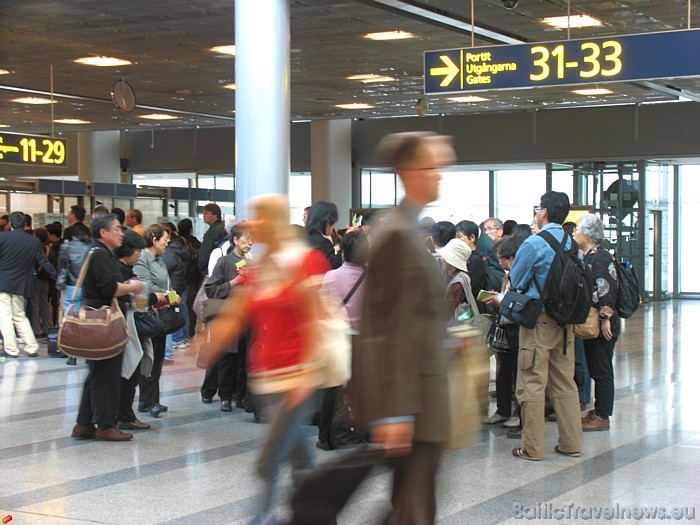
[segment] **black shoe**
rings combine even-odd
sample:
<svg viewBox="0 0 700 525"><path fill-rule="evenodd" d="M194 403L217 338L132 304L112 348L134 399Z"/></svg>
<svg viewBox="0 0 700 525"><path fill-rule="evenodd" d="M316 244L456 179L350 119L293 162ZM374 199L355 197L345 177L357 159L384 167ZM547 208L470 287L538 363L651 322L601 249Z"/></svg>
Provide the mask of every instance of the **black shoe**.
<svg viewBox="0 0 700 525"><path fill-rule="evenodd" d="M68 357L68 358L65 364L71 366L76 366L77 364L77 359L74 357Z"/></svg>
<svg viewBox="0 0 700 525"><path fill-rule="evenodd" d="M260 416L255 415L254 417L255 423L260 424L268 424L269 422L269 420Z"/></svg>
<svg viewBox="0 0 700 525"><path fill-rule="evenodd" d="M161 403L155 403L155 405L157 405L160 410L160 412L164 413L168 411L168 406L160 404Z"/></svg>
<svg viewBox="0 0 700 525"><path fill-rule="evenodd" d="M211 404L213 400L213 398L211 397L207 397L203 396L201 397L202 403L207 404Z"/></svg>
<svg viewBox="0 0 700 525"><path fill-rule="evenodd" d="M138 406L138 412L145 413L149 413L152 417L157 418L162 411L156 403L146 406L140 403Z"/></svg>
<svg viewBox="0 0 700 525"><path fill-rule="evenodd" d="M220 410L223 412L232 412L232 404L231 400L222 400L220 404Z"/></svg>
<svg viewBox="0 0 700 525"><path fill-rule="evenodd" d="M328 451L332 450L331 444L326 441L322 440L318 440L316 443L316 448L320 449L321 450Z"/></svg>

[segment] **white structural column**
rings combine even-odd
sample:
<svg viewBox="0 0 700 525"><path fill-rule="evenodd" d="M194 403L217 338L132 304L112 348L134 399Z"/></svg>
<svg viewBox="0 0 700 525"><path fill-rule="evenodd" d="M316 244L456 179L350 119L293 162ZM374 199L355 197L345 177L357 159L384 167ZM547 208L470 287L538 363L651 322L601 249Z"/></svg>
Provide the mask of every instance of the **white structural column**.
<svg viewBox="0 0 700 525"><path fill-rule="evenodd" d="M78 132L78 176L80 181L89 182L99 182L120 183L120 131L97 131L95 132Z"/></svg>
<svg viewBox="0 0 700 525"><path fill-rule="evenodd" d="M236 92L236 213L239 219L249 218L248 203L252 196L270 193L288 193L288 180L290 169L290 50L289 5L288 0L236 0L235 5L235 37L236 51L235 70Z"/></svg>
<svg viewBox="0 0 700 525"><path fill-rule="evenodd" d="M338 228L346 227L348 220L348 213L351 206L352 138L352 120L328 120L312 121L311 126L311 163L312 185L312 201L325 200L336 204L339 211Z"/></svg>

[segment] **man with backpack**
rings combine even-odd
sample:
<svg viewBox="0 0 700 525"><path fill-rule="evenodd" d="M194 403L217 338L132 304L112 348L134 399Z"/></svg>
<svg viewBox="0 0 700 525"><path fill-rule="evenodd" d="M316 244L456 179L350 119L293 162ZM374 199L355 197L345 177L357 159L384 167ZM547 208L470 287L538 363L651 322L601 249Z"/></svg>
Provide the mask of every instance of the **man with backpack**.
<svg viewBox="0 0 700 525"><path fill-rule="evenodd" d="M529 297L544 302L544 308L532 330L521 325L519 334L520 342L516 391L516 396L521 406L522 446L512 449L513 456L528 460L541 460L544 452L544 425L545 387L549 384L550 395L556 413L559 432L559 443L555 448L555 452L572 457L580 456L582 441L582 429L577 387L574 381L575 354L573 345L574 337L570 320L566 318L572 305L583 308L575 302L561 302L558 307L552 307L554 295L570 291L579 285L576 273L558 284L560 291L548 276L553 267L558 271L568 263L575 270L586 271L572 259L565 258L578 252L572 238L565 234L561 226L569 212L570 206L566 193L550 191L542 195L539 206L535 207L535 221L543 234L529 236L517 251L510 275L512 289L517 290ZM592 282L583 274L581 287L583 303L587 302L589 310L592 296Z"/></svg>

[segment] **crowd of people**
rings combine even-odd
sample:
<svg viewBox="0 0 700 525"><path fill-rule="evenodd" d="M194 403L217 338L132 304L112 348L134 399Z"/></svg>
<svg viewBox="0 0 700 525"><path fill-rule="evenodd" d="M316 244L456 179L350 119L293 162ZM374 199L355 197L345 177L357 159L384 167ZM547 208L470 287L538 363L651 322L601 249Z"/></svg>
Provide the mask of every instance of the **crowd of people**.
<svg viewBox="0 0 700 525"><path fill-rule="evenodd" d="M508 437L522 440L511 452L517 458L534 461L544 459L545 419L556 420L560 436L554 452L575 458L581 455L583 431L609 431L614 399L613 351L622 326L616 309L617 277L613 256L606 250L603 223L596 215L585 214L575 223L565 223L570 207L567 194L550 191L541 196L531 224L490 217L479 223L418 220L424 207L438 198L440 169L455 161L449 138L425 132L386 136L378 148L403 182L406 197L396 209L363 217L362 223L340 230L337 205L320 200L304 211L305 228L289 225L289 204L284 196L260 196L251 203L252 216L243 221L223 217L220 207L212 202L203 207L204 221L209 227L201 242L194 237L191 220L144 226L140 210L96 208L87 227L85 208L71 206L65 231L59 222L32 231L29 216L17 211L0 219L7 231L0 235L0 324L6 357L17 358L21 340L26 354L34 358L50 330L59 325L59 317L84 306L98 308L117 299L131 333L125 351L113 358L89 362L73 438L128 442L135 431L151 428L136 413L159 417L169 408L160 401L160 379L164 365L177 359L177 351L191 344L199 352L198 365L205 369L200 394L202 403L211 404L217 395L221 412L239 408L253 414L256 422L270 424L259 458L258 472L265 484L255 524L277 524L272 514L276 483L286 461L292 466L297 490L314 467L314 460L301 426L313 419L319 428L317 448L334 449L338 407L350 398L364 430L360 439L380 447L393 468L392 511L386 523L427 524L435 521L435 478L449 430L445 327L456 319L490 314L504 331L507 349L496 353L495 412L489 413L488 392L483 392L483 424L506 426ZM566 247L576 246L594 277L593 306L601 323L598 337L582 340L575 338L570 324L563 327L542 310L533 329L520 326L498 312L508 290L540 299L555 252L539 232L547 232ZM352 378L350 384L325 388L318 379L320 362L314 351L320 318L327 314L329 294L347 312L352 336ZM160 311L178 306L183 320L174 331L147 335L140 327L138 310ZM595 404L589 411L593 379ZM85 274L82 286L76 288L82 268Z"/></svg>

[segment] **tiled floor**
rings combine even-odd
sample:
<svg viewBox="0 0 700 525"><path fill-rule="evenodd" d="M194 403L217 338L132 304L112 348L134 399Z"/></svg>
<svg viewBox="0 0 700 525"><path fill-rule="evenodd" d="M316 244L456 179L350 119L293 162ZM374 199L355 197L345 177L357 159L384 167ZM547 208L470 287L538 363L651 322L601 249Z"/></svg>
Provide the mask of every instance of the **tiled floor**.
<svg viewBox="0 0 700 525"><path fill-rule="evenodd" d="M164 371L162 401L171 407L166 416L156 420L144 415L154 429L138 433L131 443L76 441L69 436L77 411L86 366L67 367L62 359L20 357L0 364L0 518L11 515L13 524L247 524L252 517L259 488L253 467L265 428L239 409L228 415L219 411L217 404L202 405L198 392L202 374L185 355ZM693 324L700 319L700 301L674 301L643 307L627 324L616 348L616 400L611 432L586 433L582 458L573 459L555 455L556 423L547 423L547 454L544 461L535 463L514 459L509 451L518 441L507 439L503 427L484 428L479 445L445 455L440 476L438 521L440 525L508 523L633 523L639 520L616 518L587 519L591 507L612 507L612 511L657 506L700 512L700 353ZM339 519L340 524L375 524L388 505L388 475L380 468L361 488ZM284 518L290 482L286 477L277 513ZM518 503L533 516L540 519L513 519ZM562 509L557 519L545 520L547 510ZM642 523L677 523L655 517ZM317 451L320 462L336 454ZM309 441L314 442L314 428L308 427Z"/></svg>

